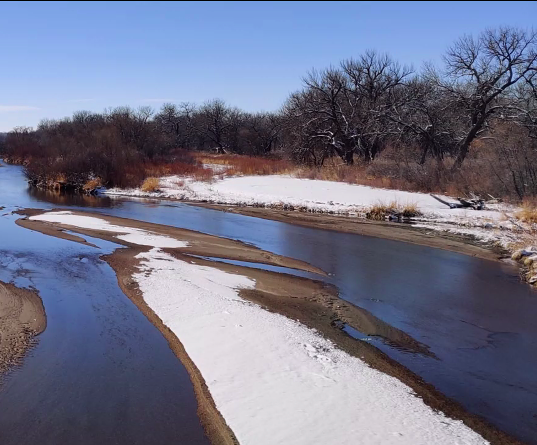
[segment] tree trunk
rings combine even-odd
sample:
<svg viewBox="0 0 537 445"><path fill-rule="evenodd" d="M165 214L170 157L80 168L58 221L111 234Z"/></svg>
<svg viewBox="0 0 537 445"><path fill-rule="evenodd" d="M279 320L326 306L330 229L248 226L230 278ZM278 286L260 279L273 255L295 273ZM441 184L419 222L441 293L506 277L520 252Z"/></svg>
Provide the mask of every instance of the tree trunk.
<svg viewBox="0 0 537 445"><path fill-rule="evenodd" d="M370 157L370 161L373 161L376 157L380 150L380 142L378 138L376 136L375 138L372 144L371 143Z"/></svg>
<svg viewBox="0 0 537 445"><path fill-rule="evenodd" d="M426 156L428 152L429 148L428 144L426 144L423 150L422 155L420 160L419 165L424 165L426 160Z"/></svg>
<svg viewBox="0 0 537 445"><path fill-rule="evenodd" d="M473 126L468 133L466 137L462 143L459 149L455 162L452 167L451 171L454 172L458 171L461 167L469 151L470 146L476 137L478 132L484 126L486 116L484 110L480 116L475 122Z"/></svg>
<svg viewBox="0 0 537 445"><path fill-rule="evenodd" d="M452 173L458 171L461 167L468 153L470 144L465 142L461 146L458 152L457 156L453 165L451 169Z"/></svg>
<svg viewBox="0 0 537 445"><path fill-rule="evenodd" d="M348 150L344 152L343 160L346 165L353 165L354 163L354 156L353 150Z"/></svg>

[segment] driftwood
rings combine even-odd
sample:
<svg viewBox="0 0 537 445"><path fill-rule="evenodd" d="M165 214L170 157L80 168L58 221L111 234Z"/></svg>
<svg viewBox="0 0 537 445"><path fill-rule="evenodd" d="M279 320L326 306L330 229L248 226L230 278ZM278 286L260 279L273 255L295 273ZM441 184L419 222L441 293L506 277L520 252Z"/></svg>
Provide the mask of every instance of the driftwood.
<svg viewBox="0 0 537 445"><path fill-rule="evenodd" d="M485 207L485 201L479 198L474 195L470 198L467 199L458 197L457 199L460 203L449 202L442 199L435 195L431 194L431 196L443 204L447 206L452 209L461 208L471 208L475 210L483 210Z"/></svg>

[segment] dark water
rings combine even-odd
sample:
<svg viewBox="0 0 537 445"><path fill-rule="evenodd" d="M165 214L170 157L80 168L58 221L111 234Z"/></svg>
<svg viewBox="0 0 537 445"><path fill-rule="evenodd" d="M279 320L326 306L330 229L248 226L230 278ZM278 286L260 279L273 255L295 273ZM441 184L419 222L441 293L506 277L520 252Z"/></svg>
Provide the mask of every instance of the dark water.
<svg viewBox="0 0 537 445"><path fill-rule="evenodd" d="M23 182L20 189L13 193L20 206L34 207L72 205L113 215L186 228L244 241L273 252L307 261L330 273L328 280L339 287L341 297L358 305L430 347L437 359L405 352L373 339L375 345L434 385L445 394L463 404L469 411L481 415L500 428L530 443L537 442L537 294L519 280L516 269L506 265L440 250L393 241L295 226L288 224L205 209L177 203L93 198L84 202L74 202L66 195L62 202L40 193L28 193Z"/></svg>
<svg viewBox="0 0 537 445"><path fill-rule="evenodd" d="M116 246L100 240L92 240L101 250L53 238L14 225L15 216L2 216L0 220L0 280L38 289L44 303L47 317L47 329L39 338L38 344L25 359L22 367L9 374L0 389L0 445L21 445L30 443L55 444L204 444L208 443L196 413L197 404L189 376L160 333L119 289L114 271L97 256L113 250ZM16 205L29 205L26 189L15 168L0 168L0 205L6 207L0 214L4 214Z"/></svg>

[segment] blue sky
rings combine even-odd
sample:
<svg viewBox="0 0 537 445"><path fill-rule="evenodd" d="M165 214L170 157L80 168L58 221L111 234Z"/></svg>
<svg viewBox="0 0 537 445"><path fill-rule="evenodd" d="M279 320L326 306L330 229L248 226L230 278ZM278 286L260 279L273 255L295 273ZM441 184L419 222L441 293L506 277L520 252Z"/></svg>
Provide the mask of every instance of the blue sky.
<svg viewBox="0 0 537 445"><path fill-rule="evenodd" d="M0 7L0 132L20 125L35 126L43 118L60 118L82 109L100 111L107 107L122 105L159 107L166 101L187 101L199 103L217 97L249 111L278 109L289 93L301 87L302 77L313 67L322 68L357 55L370 48L389 53L401 62L420 66L423 61L439 62L441 53L459 36L466 33L476 33L490 26L510 25L531 29L537 13L537 2L291 2L281 3L259 2L194 3L124 2L38 2L1 2Z"/></svg>

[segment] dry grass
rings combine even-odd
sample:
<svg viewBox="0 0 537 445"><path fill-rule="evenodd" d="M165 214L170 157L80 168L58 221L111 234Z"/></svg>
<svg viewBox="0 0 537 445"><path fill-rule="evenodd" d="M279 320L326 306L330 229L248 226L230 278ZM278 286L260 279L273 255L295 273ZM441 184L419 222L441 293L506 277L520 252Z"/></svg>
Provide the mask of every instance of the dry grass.
<svg viewBox="0 0 537 445"><path fill-rule="evenodd" d="M144 181L140 189L144 192L154 192L159 190L159 188L160 182L158 178L154 177L149 177L144 180Z"/></svg>
<svg viewBox="0 0 537 445"><path fill-rule="evenodd" d="M398 217L408 218L418 217L421 213L418 208L416 203L410 203L402 204L396 201L385 203L380 201L370 207L366 213L366 217L369 219L382 221L390 217L400 218Z"/></svg>
<svg viewBox="0 0 537 445"><path fill-rule="evenodd" d="M421 212L420 212L416 203L408 203L402 206L402 216L406 218L411 218L416 217L421 215Z"/></svg>
<svg viewBox="0 0 537 445"><path fill-rule="evenodd" d="M202 180L213 176L213 170L205 168L201 165L197 163L189 163L178 161L174 162L165 162L160 163L156 162L146 162L143 166L144 172L146 177L160 177L176 175L185 176L191 176L197 179Z"/></svg>
<svg viewBox="0 0 537 445"><path fill-rule="evenodd" d="M262 175L287 174L297 171L296 166L292 163L286 160L238 155L211 155L196 153L193 155L197 161L203 164L211 164L224 165L228 167L225 173L227 176L242 175Z"/></svg>
<svg viewBox="0 0 537 445"><path fill-rule="evenodd" d="M379 188L398 189L412 191L419 191L406 182L388 175L379 175L371 173L369 165L359 163L352 165L346 165L336 158L333 158L326 161L322 168L312 167L304 167L297 169L296 176L303 178L319 180L333 181Z"/></svg>
<svg viewBox="0 0 537 445"><path fill-rule="evenodd" d="M515 214L516 218L523 222L531 224L537 224L537 200L533 199L534 200L527 200L529 199L523 201L520 211Z"/></svg>
<svg viewBox="0 0 537 445"><path fill-rule="evenodd" d="M151 162L133 163L125 167L122 172L121 181L116 181L114 185L120 187L138 187L147 180L153 178L160 178L168 176L183 176L195 178L196 180L210 182L213 178L214 174L213 170L204 167L197 163L191 163L178 161L172 162L162 162L155 161Z"/></svg>
<svg viewBox="0 0 537 445"><path fill-rule="evenodd" d="M90 192L96 189L97 188L102 186L102 182L100 178L96 178L88 181L83 185L83 191L86 192Z"/></svg>
<svg viewBox="0 0 537 445"><path fill-rule="evenodd" d="M378 188L393 189L413 192L434 193L446 193L450 195L461 195L468 192L501 194L482 178L492 176L487 173L482 173L484 166L471 159L467 160L464 170L454 177L449 172L452 160L444 160L445 168L440 170L434 160L428 160L425 165L418 165L414 159L398 159L388 151L371 163L365 163L359 160L353 165L345 165L339 157L327 158L322 167L299 166L290 161L277 159L245 156L228 154L220 155L201 153L189 153L200 164L215 164L228 166L225 176L240 175L258 175L287 174L306 179L332 181ZM411 208L408 213L413 213Z"/></svg>

